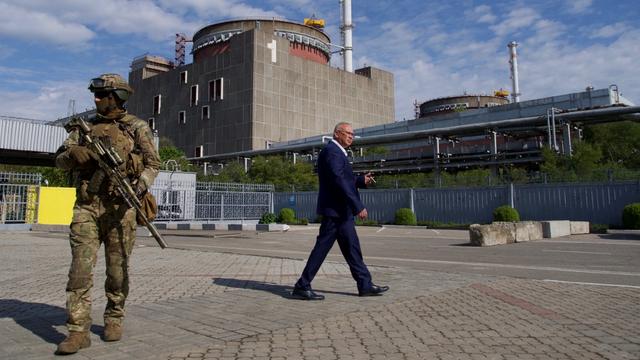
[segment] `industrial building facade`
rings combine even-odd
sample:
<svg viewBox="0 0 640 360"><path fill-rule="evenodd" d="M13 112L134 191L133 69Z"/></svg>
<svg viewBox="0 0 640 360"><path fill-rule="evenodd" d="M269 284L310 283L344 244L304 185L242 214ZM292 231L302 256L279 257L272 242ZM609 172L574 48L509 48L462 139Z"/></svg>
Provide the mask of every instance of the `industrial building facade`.
<svg viewBox="0 0 640 360"><path fill-rule="evenodd" d="M135 92L128 102L128 111L148 121L161 137L167 137L189 157L195 157L267 148L272 143L331 133L335 124L340 121L349 121L356 128L392 123L394 119L394 79L391 73L371 67L359 69L353 73L329 66L330 40L325 33L313 27L283 20L239 20L210 25L197 32L193 38L193 63L176 67L165 58L145 56L133 60L129 81Z"/></svg>

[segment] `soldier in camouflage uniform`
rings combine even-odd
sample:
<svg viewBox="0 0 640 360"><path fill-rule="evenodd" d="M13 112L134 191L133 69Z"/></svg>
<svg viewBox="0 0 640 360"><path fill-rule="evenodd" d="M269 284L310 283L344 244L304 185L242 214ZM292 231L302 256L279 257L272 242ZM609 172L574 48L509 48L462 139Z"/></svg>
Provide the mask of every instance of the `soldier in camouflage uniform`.
<svg viewBox="0 0 640 360"><path fill-rule="evenodd" d="M89 331L91 324L91 291L93 284L93 272L100 244L104 242L106 270L105 292L108 300L104 314L104 341L118 341L122 335L125 301L129 290L128 261L134 245L136 228L136 210L129 207L119 195L114 185L99 168L91 152L80 140L79 131L74 129L58 151L55 164L63 169L72 171L76 193L76 200L73 210L73 217L70 227L70 240L72 259L66 288L67 326L70 335L58 346L57 354L71 354L90 345ZM112 146L124 161L120 169L122 173L127 175L133 187L139 195L149 189L158 173L160 159L154 145L151 131L146 122L126 112L124 105L133 90L121 76L114 74L105 74L92 80L88 89L94 94L98 116L88 121L93 136L98 137L108 146Z"/></svg>

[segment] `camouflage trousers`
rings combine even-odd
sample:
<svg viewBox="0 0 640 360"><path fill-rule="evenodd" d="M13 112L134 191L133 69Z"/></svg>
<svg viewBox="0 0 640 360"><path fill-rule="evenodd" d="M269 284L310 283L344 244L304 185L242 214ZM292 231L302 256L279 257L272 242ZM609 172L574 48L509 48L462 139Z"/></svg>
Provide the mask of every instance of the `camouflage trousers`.
<svg viewBox="0 0 640 360"><path fill-rule="evenodd" d="M126 204L115 203L96 199L89 202L76 201L73 211L73 217L70 227L70 242L72 254L72 259L66 291L66 304L68 316L67 327L69 331L88 331L92 323L91 314L91 290L93 286L93 272L97 259L97 254L101 244L104 242L106 270L105 290L107 301L104 317L105 324L109 322L121 323L124 317L124 306L129 289L128 262L135 240L136 222L134 209L128 208Z"/></svg>

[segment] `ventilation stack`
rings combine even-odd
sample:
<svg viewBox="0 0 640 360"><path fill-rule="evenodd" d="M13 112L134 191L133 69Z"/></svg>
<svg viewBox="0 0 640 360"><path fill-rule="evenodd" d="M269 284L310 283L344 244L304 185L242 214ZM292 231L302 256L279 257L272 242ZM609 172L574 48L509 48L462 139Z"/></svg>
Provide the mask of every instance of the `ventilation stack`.
<svg viewBox="0 0 640 360"><path fill-rule="evenodd" d="M343 22L341 26L342 35L344 43L343 44L344 49L343 52L344 66L344 70L348 72L353 72L352 55L352 31L353 27L351 9L351 0L339 0L342 5L342 18Z"/></svg>

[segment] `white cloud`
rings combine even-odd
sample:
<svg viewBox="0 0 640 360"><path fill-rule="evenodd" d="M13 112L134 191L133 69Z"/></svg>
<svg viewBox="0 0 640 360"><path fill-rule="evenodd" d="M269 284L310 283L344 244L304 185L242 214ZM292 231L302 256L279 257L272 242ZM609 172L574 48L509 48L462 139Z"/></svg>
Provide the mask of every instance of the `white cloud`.
<svg viewBox="0 0 640 360"><path fill-rule="evenodd" d="M631 27L626 24L622 22L612 24L603 26L593 31L589 38L608 38L616 36L622 34L627 31L631 30Z"/></svg>
<svg viewBox="0 0 640 360"><path fill-rule="evenodd" d="M483 23L492 24L498 19L493 13L490 6L486 5L481 5L469 10L465 11L465 15L466 17L479 23Z"/></svg>
<svg viewBox="0 0 640 360"><path fill-rule="evenodd" d="M196 16L201 19L214 17L215 19L234 18L259 17L280 17L280 15L276 12L249 5L243 2L227 0L159 0L160 4L166 9L183 8L192 10L196 12ZM289 1L289 6L294 6L299 1Z"/></svg>
<svg viewBox="0 0 640 360"><path fill-rule="evenodd" d="M2 115L28 118L41 120L50 121L66 116L69 104L69 100L75 99L77 112L94 107L93 101L89 92L87 91L85 82L69 82L67 83L49 82L34 91L29 90L15 91L0 89L0 107L2 109Z"/></svg>
<svg viewBox="0 0 640 360"><path fill-rule="evenodd" d="M506 19L499 23L489 27L498 35L508 35L513 33L522 28L528 27L535 23L540 17L537 11L531 8L518 8L509 12Z"/></svg>
<svg viewBox="0 0 640 360"><path fill-rule="evenodd" d="M47 13L21 7L6 3L0 3L0 35L9 38L16 38L26 40L32 40L43 43L51 43L57 45L68 46L72 46L85 43L92 39L95 34L87 27L78 23L67 23Z"/></svg>
<svg viewBox="0 0 640 360"><path fill-rule="evenodd" d="M634 30L626 33L612 43L604 45L596 44L582 48L564 45L555 45L539 47L534 47L530 49L523 48L520 56L521 72L521 89L524 97L528 99L565 93L580 91L588 85L592 85L597 88L603 88L615 83L631 100L640 98L640 91L637 87L636 80L640 78L640 69L636 66L640 53L637 45L640 41L640 30Z"/></svg>
<svg viewBox="0 0 640 360"><path fill-rule="evenodd" d="M575 14L580 14L585 13L590 11L590 8L593 2L593 0L566 0L567 4L569 7L569 12Z"/></svg>
<svg viewBox="0 0 640 360"><path fill-rule="evenodd" d="M565 26L559 22L543 19L537 21L532 27L533 35L526 39L526 43L531 45L532 44L547 44L556 41L565 31Z"/></svg>

